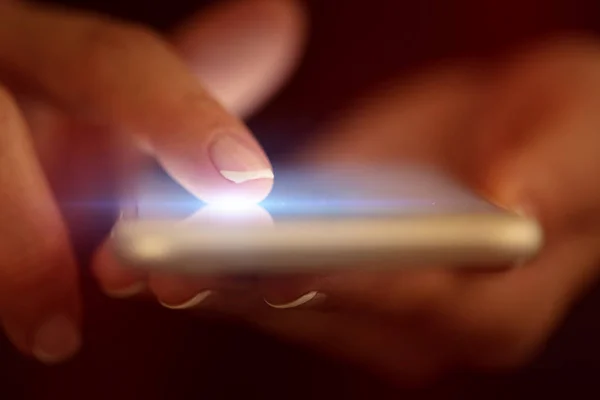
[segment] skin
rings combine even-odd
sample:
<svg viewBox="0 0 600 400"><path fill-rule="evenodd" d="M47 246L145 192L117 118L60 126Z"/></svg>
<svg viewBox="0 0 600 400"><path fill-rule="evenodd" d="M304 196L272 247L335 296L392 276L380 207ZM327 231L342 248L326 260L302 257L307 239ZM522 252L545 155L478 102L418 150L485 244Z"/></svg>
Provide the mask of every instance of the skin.
<svg viewBox="0 0 600 400"><path fill-rule="evenodd" d="M162 304L183 304L208 288L216 294L195 305L228 313L270 333L352 361L397 382L422 382L454 368L511 368L530 361L575 302L596 279L600 251L597 219L600 215L600 189L590 173L600 167L595 151L599 143L600 44L592 37L562 37L525 47L489 64L461 63L441 65L410 79L391 83L340 115L297 161L324 167L333 162L416 161L436 164L494 202L539 218L545 229L547 244L540 256L524 267L493 273L432 269L371 274L360 272L295 277L284 281L265 278L250 286L219 277L200 277L194 280L173 276L134 273L116 262L104 245L98 249L93 271L105 292L156 297ZM289 74L300 51L304 27L302 10L290 2L247 1L241 3L265 13L260 27L271 26L270 34L249 25L246 32L261 31L252 41L271 50L267 61L244 54L238 63L219 59L219 49L236 42L235 31L230 38L219 27L231 26L249 11L230 4L193 18L167 41L139 27L115 25L114 21L10 5L0 12L0 65L5 69L0 107L0 123L7 134L1 136L2 186L0 297L0 315L10 338L21 351L30 355L37 327L49 313L67 315L77 324L82 316L67 221L59 207L63 192L90 199L107 190L97 182L110 182L120 153L130 149L119 139L138 134L169 173L199 196L209 198L230 185L197 159L216 132L233 131L253 140L238 118L248 115L270 96ZM270 309L261 297L278 304L291 301L312 290L323 294L321 301L283 310ZM255 181L236 189L260 198L269 192L270 182ZM81 176L66 175L66 159L79 163ZM241 76L234 86L224 76ZM258 64L250 75L246 67L254 61ZM223 64L234 70L221 75Z"/></svg>
<svg viewBox="0 0 600 400"><path fill-rule="evenodd" d="M210 145L221 135L236 137L268 163L258 144L239 118L266 99L289 73L300 43L301 22L300 11L292 2L256 1L232 2L203 15L193 16L170 41L145 28L93 15L9 2L0 4L0 65L2 70L0 96L0 125L2 130L1 219L0 315L7 335L22 352L50 362L59 361L75 353L81 339L78 332L82 314L77 274L69 232L73 226L86 226L92 215L62 212L61 207L66 202L115 198L116 175L137 168L139 152L134 144L142 143L173 178L199 197L208 201L224 191L256 200L264 198L271 189L272 179L258 179L236 184L224 178L209 157ZM255 45L263 50L260 59L248 59L249 54L241 52L239 58L218 49L237 49L249 32L263 32L254 38ZM233 92L228 82L230 75L250 78ZM205 87L201 82L203 75L211 79L211 84ZM39 339L44 326L50 331L44 340ZM261 82L256 76L271 76L270 82ZM223 27L238 26L223 36ZM100 266L98 272L101 282L105 280ZM244 18L251 11L254 19Z"/></svg>
<svg viewBox="0 0 600 400"><path fill-rule="evenodd" d="M597 279L600 252L597 222L600 209L600 190L588 172L600 167L594 150L598 141L597 95L600 81L597 69L600 62L600 44L592 37L562 37L534 43L490 63L442 65L406 80L392 82L341 114L297 161L326 169L330 163L349 162L370 164L385 161L418 161L437 165L493 202L539 219L545 231L546 246L537 258L519 268L486 273L438 268L381 272L346 272L279 279L266 277L241 291L231 288L226 280L215 277L197 278L196 282L171 276L170 285L150 284L161 301L181 302L208 287L220 295L195 307L213 308L232 315L282 338L346 359L400 384L422 384L457 368L496 370L511 369L527 363L542 350L545 342L570 309ZM321 295L299 306L276 310L260 303L261 295L272 304L287 304L315 290Z"/></svg>
<svg viewBox="0 0 600 400"><path fill-rule="evenodd" d="M439 165L494 202L539 218L545 229L546 246L538 257L520 268L491 273L446 270L433 267L428 271L397 271L386 273L355 272L300 278L291 282L265 282L261 289L267 298L281 304L315 289L328 297L324 300L296 309L260 312L250 320L270 331L362 364L396 382L424 382L457 367L503 369L524 365L543 348L544 343L572 306L597 278L600 253L597 221L600 209L600 190L589 173L600 167L594 148L599 143L597 109L600 78L596 70L600 62L600 47L592 38L562 37L529 46L490 65L458 65L440 68L404 83L394 84L365 104L361 104L327 129L324 141L308 151L306 161L324 165L341 160L369 163L378 160L414 159ZM374 134L366 138L364 133L369 127Z"/></svg>

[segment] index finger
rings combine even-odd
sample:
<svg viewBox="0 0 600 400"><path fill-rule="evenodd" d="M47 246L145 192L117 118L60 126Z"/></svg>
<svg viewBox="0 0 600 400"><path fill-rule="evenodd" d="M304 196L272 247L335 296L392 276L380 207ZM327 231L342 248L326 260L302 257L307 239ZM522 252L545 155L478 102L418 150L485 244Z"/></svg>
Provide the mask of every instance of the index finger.
<svg viewBox="0 0 600 400"><path fill-rule="evenodd" d="M224 195L244 196L256 201L265 197L271 189L273 175L270 163L259 145L241 121L231 115L206 92L196 78L165 41L146 29L102 18L98 16L16 4L5 4L0 13L0 66L15 72L19 79L35 83L45 92L78 116L110 126L143 139L168 172L186 188L205 200L212 200Z"/></svg>

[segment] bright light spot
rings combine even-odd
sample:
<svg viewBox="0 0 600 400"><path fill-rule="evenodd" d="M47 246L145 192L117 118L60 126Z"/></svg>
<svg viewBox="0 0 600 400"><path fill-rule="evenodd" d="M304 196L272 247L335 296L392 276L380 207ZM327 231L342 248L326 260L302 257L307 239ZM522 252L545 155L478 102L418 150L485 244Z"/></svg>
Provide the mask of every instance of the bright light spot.
<svg viewBox="0 0 600 400"><path fill-rule="evenodd" d="M235 202L231 203L210 204L202 208L192 216L183 221L185 224L194 223L200 223L205 225L220 226L244 226L248 225L255 226L269 226L273 225L273 219L267 211L259 205L252 203L248 203L240 204Z"/></svg>
<svg viewBox="0 0 600 400"><path fill-rule="evenodd" d="M223 197L211 202L207 207L216 212L231 214L243 214L257 207L257 205L253 202L241 197Z"/></svg>

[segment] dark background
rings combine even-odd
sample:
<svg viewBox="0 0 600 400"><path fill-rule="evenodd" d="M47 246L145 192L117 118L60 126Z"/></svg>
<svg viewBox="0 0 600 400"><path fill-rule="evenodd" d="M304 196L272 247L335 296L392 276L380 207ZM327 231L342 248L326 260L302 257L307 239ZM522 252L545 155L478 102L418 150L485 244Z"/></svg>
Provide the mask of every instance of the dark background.
<svg viewBox="0 0 600 400"><path fill-rule="evenodd" d="M100 294L85 270L94 237L79 246L84 273L86 311L85 347L81 355L67 365L51 368L43 367L18 355L0 337L0 399L177 399L181 398L224 399L245 397L265 399L347 398L372 399L437 397L444 398L525 398L560 397L597 398L600 393L600 346L596 341L600 336L600 290L594 291L576 308L564 326L551 341L546 352L531 366L518 374L492 378L458 376L426 390L414 391L401 390L342 364L311 354L238 326L196 318L162 309L156 304L109 300ZM446 57L491 55L527 40L561 30L574 29L600 32L600 1L516 0L496 1L454 0L308 0L312 27L308 52L295 78L275 100L250 122L272 156L281 160L309 137L312 129L351 99L374 84L390 77L411 72L421 66ZM166 30L208 1L171 1L152 4L145 1L65 0L63 4L100 11L149 24L160 30Z"/></svg>

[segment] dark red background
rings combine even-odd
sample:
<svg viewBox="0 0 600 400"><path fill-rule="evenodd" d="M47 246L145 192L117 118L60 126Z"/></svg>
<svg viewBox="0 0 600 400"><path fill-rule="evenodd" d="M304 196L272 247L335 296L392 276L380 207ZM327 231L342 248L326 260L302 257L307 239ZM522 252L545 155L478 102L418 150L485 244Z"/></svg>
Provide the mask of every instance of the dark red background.
<svg viewBox="0 0 600 400"><path fill-rule="evenodd" d="M89 238L78 248L84 269L86 309L85 348L78 358L63 367L47 368L22 358L0 339L0 399L166 399L193 398L212 399L250 397L265 399L326 398L407 398L438 395L454 398L536 398L553 394L561 397L575 388L588 388L596 398L600 389L595 387L596 376L600 374L600 346L597 342L600 332L597 316L600 312L600 293L592 293L575 311L564 327L551 342L547 351L534 365L519 374L493 379L461 377L422 392L405 392L344 365L286 345L238 326L208 321L165 310L154 304L109 300L99 293L84 268L94 238ZM600 6L594 1L525 0L487 1L465 0L307 0L312 20L312 36L306 57L296 77L284 92L250 123L271 153L280 159L309 137L310 130L350 99L375 83L445 57L491 54L523 40L563 29L595 30L600 27ZM70 0L62 3L104 11L148 23L159 29L166 29L198 6L198 2L160 2L155 7L142 0L134 0L124 3L97 0L89 1Z"/></svg>

